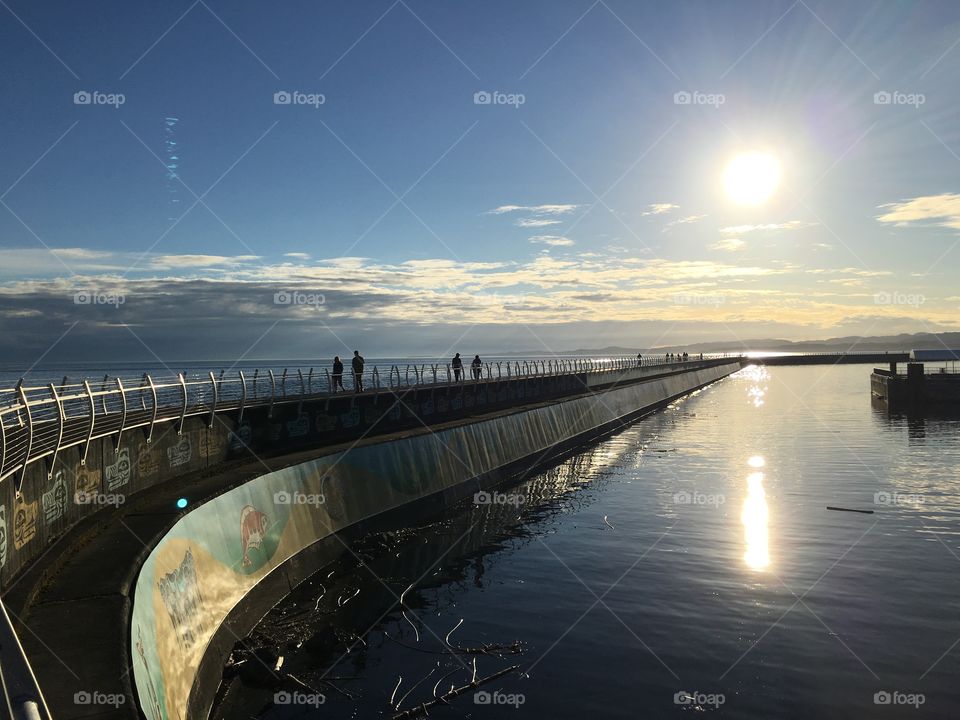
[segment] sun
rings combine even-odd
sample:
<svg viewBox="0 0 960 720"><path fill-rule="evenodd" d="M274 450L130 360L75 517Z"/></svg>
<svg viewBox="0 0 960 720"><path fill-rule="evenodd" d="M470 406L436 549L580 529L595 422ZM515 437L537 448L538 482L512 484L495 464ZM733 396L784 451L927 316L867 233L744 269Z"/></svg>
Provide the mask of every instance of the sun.
<svg viewBox="0 0 960 720"><path fill-rule="evenodd" d="M777 190L781 173L780 163L774 155L765 152L751 151L736 155L727 165L723 174L723 183L728 196L737 204L755 206L765 203Z"/></svg>

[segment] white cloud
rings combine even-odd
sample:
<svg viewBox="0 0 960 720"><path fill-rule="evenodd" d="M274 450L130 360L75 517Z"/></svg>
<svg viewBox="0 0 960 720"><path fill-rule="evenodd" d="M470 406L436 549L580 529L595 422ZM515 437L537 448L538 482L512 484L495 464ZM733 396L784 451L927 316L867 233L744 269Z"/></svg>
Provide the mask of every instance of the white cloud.
<svg viewBox="0 0 960 720"><path fill-rule="evenodd" d="M287 252L289 253L284 253L284 257L289 257L295 259L304 260L308 260L311 256L307 253L299 252Z"/></svg>
<svg viewBox="0 0 960 720"><path fill-rule="evenodd" d="M706 215L692 215L676 219L666 224L663 229L663 232L666 232L677 225L695 223L707 217Z"/></svg>
<svg viewBox="0 0 960 720"><path fill-rule="evenodd" d="M725 227L720 230L721 233L726 234L738 235L751 232L766 231L793 230L814 226L817 224L795 220L782 223L757 224L749 225L741 225Z"/></svg>
<svg viewBox="0 0 960 720"><path fill-rule="evenodd" d="M643 216L663 214L679 208L678 205L671 203L653 203L648 206L649 210L642 213Z"/></svg>
<svg viewBox="0 0 960 720"><path fill-rule="evenodd" d="M536 244L543 244L553 246L569 246L574 244L574 241L568 238L560 236L544 235L539 235L528 238L530 242Z"/></svg>
<svg viewBox="0 0 960 720"><path fill-rule="evenodd" d="M562 221L543 218L524 218L518 219L515 223L516 227L527 228L545 227L560 224Z"/></svg>
<svg viewBox="0 0 960 720"><path fill-rule="evenodd" d="M734 252L742 250L747 245L743 240L736 238L722 238L709 246L710 249L729 252Z"/></svg>
<svg viewBox="0 0 960 720"><path fill-rule="evenodd" d="M877 217L878 222L891 223L897 226L904 226L915 223L930 223L954 229L960 229L960 194L945 193L940 195L922 196L899 202L882 205L878 208L887 211Z"/></svg>
<svg viewBox="0 0 960 720"><path fill-rule="evenodd" d="M179 255L162 255L151 258L150 263L152 267L160 269L187 268L195 268L228 265L253 261L260 259L259 256L250 255L232 256L202 255L196 254L183 254Z"/></svg>
<svg viewBox="0 0 960 720"><path fill-rule="evenodd" d="M570 213L581 206L574 204L545 204L532 206L518 205L502 205L488 212L491 214L503 214L517 212L525 212L537 215L562 215Z"/></svg>
<svg viewBox="0 0 960 720"><path fill-rule="evenodd" d="M111 252L80 248L53 248L49 251L62 258L80 260L103 259L111 256Z"/></svg>

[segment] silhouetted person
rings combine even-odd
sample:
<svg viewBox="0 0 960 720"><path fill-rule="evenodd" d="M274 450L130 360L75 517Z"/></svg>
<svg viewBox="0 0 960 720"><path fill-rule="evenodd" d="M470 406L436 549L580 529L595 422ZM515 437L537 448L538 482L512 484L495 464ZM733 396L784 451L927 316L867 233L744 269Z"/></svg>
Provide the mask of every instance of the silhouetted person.
<svg viewBox="0 0 960 720"><path fill-rule="evenodd" d="M453 359L451 364L453 368L455 377L455 381L460 382L463 369L463 362L460 356L460 353L456 353Z"/></svg>
<svg viewBox="0 0 960 720"><path fill-rule="evenodd" d="M333 367L332 378L333 382L332 387L333 392L337 392L337 388L345 390L342 379L344 368L344 366L339 356L335 356L333 363Z"/></svg>
<svg viewBox="0 0 960 720"><path fill-rule="evenodd" d="M355 349L352 361L352 368L354 379L355 388L357 392L363 392L363 380L364 358Z"/></svg>
<svg viewBox="0 0 960 720"><path fill-rule="evenodd" d="M682 356L682 360L685 362L688 361L688 353L685 351Z"/></svg>
<svg viewBox="0 0 960 720"><path fill-rule="evenodd" d="M638 353L637 358L637 365L638 367L642 366L642 354L640 353Z"/></svg>
<svg viewBox="0 0 960 720"><path fill-rule="evenodd" d="M481 377L482 367L482 362L478 355L476 355L472 361L471 365L474 379L478 381Z"/></svg>

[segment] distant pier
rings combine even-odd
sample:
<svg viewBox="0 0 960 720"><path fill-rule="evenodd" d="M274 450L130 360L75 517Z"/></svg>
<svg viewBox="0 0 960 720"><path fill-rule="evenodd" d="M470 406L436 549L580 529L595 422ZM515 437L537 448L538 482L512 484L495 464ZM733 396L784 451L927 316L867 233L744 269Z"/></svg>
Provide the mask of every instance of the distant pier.
<svg viewBox="0 0 960 720"><path fill-rule="evenodd" d="M885 363L899 363L906 362L909 358L909 352L825 352L823 353L813 353L793 354L762 357L750 357L749 362L754 364L776 366L803 365L819 365Z"/></svg>
<svg viewBox="0 0 960 720"><path fill-rule="evenodd" d="M887 369L875 368L871 376L871 397L875 406L892 413L947 415L958 416L960 412L960 350L944 349L940 350L911 350L903 368L899 362L891 361ZM937 363L936 367L929 367L929 363Z"/></svg>

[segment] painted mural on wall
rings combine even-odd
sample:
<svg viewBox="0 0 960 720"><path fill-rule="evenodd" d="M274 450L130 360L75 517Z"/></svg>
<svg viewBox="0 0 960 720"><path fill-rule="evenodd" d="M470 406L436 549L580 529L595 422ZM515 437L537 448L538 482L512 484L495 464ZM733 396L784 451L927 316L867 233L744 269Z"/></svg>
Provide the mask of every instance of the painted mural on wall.
<svg viewBox="0 0 960 720"><path fill-rule="evenodd" d="M50 489L42 495L41 502L45 525L49 526L61 518L62 518L66 511L68 493L66 480L62 470L56 472Z"/></svg>
<svg viewBox="0 0 960 720"><path fill-rule="evenodd" d="M608 391L600 404L591 395L429 433L355 447L347 453L335 453L258 477L201 505L184 515L150 553L140 572L134 593L131 646L136 691L145 715L152 720L184 719L193 682L208 644L226 616L258 582L292 556L318 540L362 520L467 481L476 475L541 452L557 443L646 406L724 376L730 369L711 368Z"/></svg>
<svg viewBox="0 0 960 720"><path fill-rule="evenodd" d="M185 433L179 437L178 443L167 449L167 455L169 467L173 469L188 465L192 459L193 449L189 433Z"/></svg>
<svg viewBox="0 0 960 720"><path fill-rule="evenodd" d="M14 504L14 544L17 551L22 548L35 537L37 530L37 502L28 503L22 493Z"/></svg>
<svg viewBox="0 0 960 720"><path fill-rule="evenodd" d="M189 649L197 640L203 629L202 608L202 599L197 578L197 572L192 552L189 548L179 566L173 571L164 575L157 584L162 599L179 643L184 648Z"/></svg>
<svg viewBox="0 0 960 720"><path fill-rule="evenodd" d="M116 455L113 463L105 467L105 476L106 488L108 492L118 489L128 484L130 480L132 467L131 465L129 448L123 447Z"/></svg>

